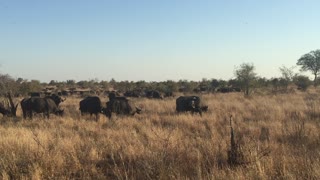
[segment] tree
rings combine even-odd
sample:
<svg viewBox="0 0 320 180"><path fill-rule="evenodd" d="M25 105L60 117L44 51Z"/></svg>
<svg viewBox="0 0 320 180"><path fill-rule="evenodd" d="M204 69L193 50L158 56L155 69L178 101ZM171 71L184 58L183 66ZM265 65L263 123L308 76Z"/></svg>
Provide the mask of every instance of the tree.
<svg viewBox="0 0 320 180"><path fill-rule="evenodd" d="M17 84L15 81L10 75L6 74L0 74L0 96L4 96L5 95L9 92L11 91L12 93L16 93L17 89L18 89Z"/></svg>
<svg viewBox="0 0 320 180"><path fill-rule="evenodd" d="M168 80L165 82L164 83L166 87L165 93L166 92L177 92L179 88L178 87L177 83L172 80Z"/></svg>
<svg viewBox="0 0 320 180"><path fill-rule="evenodd" d="M16 81L17 84L20 84L25 81L23 78L19 77Z"/></svg>
<svg viewBox="0 0 320 180"><path fill-rule="evenodd" d="M56 85L57 81L53 80L52 79L49 83L49 85Z"/></svg>
<svg viewBox="0 0 320 180"><path fill-rule="evenodd" d="M89 85L88 81L84 80L80 81L78 81L77 84L79 87L84 88L88 88L89 86Z"/></svg>
<svg viewBox="0 0 320 180"><path fill-rule="evenodd" d="M19 89L18 92L25 96L26 95L30 92L37 92L41 91L41 86L40 81L36 80L31 80L30 82L26 81L24 81L19 85Z"/></svg>
<svg viewBox="0 0 320 180"><path fill-rule="evenodd" d="M179 89L180 92L192 92L194 88L195 89L198 85L198 83L193 81L189 81L185 79L184 80L180 80L178 81Z"/></svg>
<svg viewBox="0 0 320 180"><path fill-rule="evenodd" d="M102 80L100 83L100 86L105 89L109 88L109 82L107 81Z"/></svg>
<svg viewBox="0 0 320 180"><path fill-rule="evenodd" d="M211 79L210 85L211 89L215 89L215 88L219 87L220 84L218 80L213 78L214 79Z"/></svg>
<svg viewBox="0 0 320 180"><path fill-rule="evenodd" d="M269 84L267 79L264 77L258 77L257 79L256 77L256 82L258 83L256 83L259 88L267 88Z"/></svg>
<svg viewBox="0 0 320 180"><path fill-rule="evenodd" d="M295 75L293 69L294 71L295 66L288 68L283 65L283 66L279 68L280 73L281 71L281 76L283 77L279 78L279 80L278 85L282 87L283 89L283 90L287 91L288 89L288 85L292 82L294 75Z"/></svg>
<svg viewBox="0 0 320 180"><path fill-rule="evenodd" d="M297 65L301 66L301 70L304 71L311 71L314 76L314 86L316 86L317 78L318 75L320 71L320 49L314 51L312 51L308 53L303 55L300 59L298 59Z"/></svg>
<svg viewBox="0 0 320 180"><path fill-rule="evenodd" d="M72 87L76 85L76 84L75 80L67 80L66 83L68 86L72 86Z"/></svg>
<svg viewBox="0 0 320 180"><path fill-rule="evenodd" d="M294 71L295 66L288 68L283 65L283 66L279 68L280 72L281 72L282 78L288 81L292 81L292 80L294 76L295 75L293 69Z"/></svg>
<svg viewBox="0 0 320 180"><path fill-rule="evenodd" d="M241 86L242 90L243 90L245 95L247 96L249 95L252 88L257 77L256 78L256 73L254 72L255 68L253 64L247 63L243 63L235 70L235 74Z"/></svg>
<svg viewBox="0 0 320 180"><path fill-rule="evenodd" d="M225 87L229 87L238 88L241 86L241 83L239 83L238 79L229 79L226 84L222 85Z"/></svg>
<svg viewBox="0 0 320 180"><path fill-rule="evenodd" d="M141 80L136 82L135 83L135 88L138 89L143 89L148 87L149 86L147 82L143 80Z"/></svg>

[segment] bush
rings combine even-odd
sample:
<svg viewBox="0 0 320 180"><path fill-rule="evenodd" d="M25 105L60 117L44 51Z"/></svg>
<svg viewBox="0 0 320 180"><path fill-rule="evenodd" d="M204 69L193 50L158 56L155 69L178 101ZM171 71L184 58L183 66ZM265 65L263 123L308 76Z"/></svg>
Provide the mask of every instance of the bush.
<svg viewBox="0 0 320 180"><path fill-rule="evenodd" d="M312 83L308 77L306 76L300 75L298 75L294 77L293 80L295 84L296 86L297 84L298 89L305 91Z"/></svg>

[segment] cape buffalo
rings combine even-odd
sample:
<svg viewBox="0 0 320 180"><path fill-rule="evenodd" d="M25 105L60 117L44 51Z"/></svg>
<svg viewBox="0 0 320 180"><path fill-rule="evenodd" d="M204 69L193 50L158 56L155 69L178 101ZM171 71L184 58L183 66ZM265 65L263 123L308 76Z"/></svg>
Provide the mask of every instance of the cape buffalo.
<svg viewBox="0 0 320 180"><path fill-rule="evenodd" d="M159 99L163 99L163 98L162 94L158 91L154 90L147 90L146 92L145 90L146 97L151 98Z"/></svg>
<svg viewBox="0 0 320 180"><path fill-rule="evenodd" d="M15 105L12 98L11 93L9 93L7 94L8 102L8 107L6 108L3 103L0 103L0 113L4 115L2 116L11 116L16 117L16 112L18 105L18 104Z"/></svg>
<svg viewBox="0 0 320 180"><path fill-rule="evenodd" d="M81 111L81 115L83 115L85 113L90 113L90 115L91 117L93 113L94 114L96 115L96 121L98 121L99 117L99 112L100 114L103 110L103 109L100 98L96 96L89 96L82 100L81 100L79 104L80 106L79 110Z"/></svg>
<svg viewBox="0 0 320 180"><path fill-rule="evenodd" d="M196 112L200 114L201 117L202 115L202 111L207 111L208 107L209 106L200 106L200 98L197 96L180 96L180 97L176 99L176 111L179 112L184 112L191 111L192 113Z"/></svg>
<svg viewBox="0 0 320 180"><path fill-rule="evenodd" d="M142 96L142 92L139 90L133 90L131 91L126 91L124 94L124 96L129 97L141 97Z"/></svg>
<svg viewBox="0 0 320 180"><path fill-rule="evenodd" d="M120 114L125 115L133 115L136 113L140 114L141 110L140 108L136 107L134 107L130 101L125 97L121 96L117 97L114 93L110 93L109 96L109 101L106 103L107 107L105 111L106 116L109 118L111 118L112 113Z"/></svg>
<svg viewBox="0 0 320 180"><path fill-rule="evenodd" d="M165 92L164 98L165 97L174 97L174 93L172 91L169 91Z"/></svg>
<svg viewBox="0 0 320 180"><path fill-rule="evenodd" d="M49 118L51 113L62 116L64 111L58 108L59 104L64 101L59 97L55 95L51 95L53 96L48 96L43 98L39 97L35 97L27 98L23 99L20 103L22 108L24 120L25 119L27 118L28 115L32 120L33 112L39 113L42 113Z"/></svg>
<svg viewBox="0 0 320 180"><path fill-rule="evenodd" d="M54 113L54 114L62 116L63 112L64 111L58 108L58 107L53 100L49 98L32 97L30 98L26 98L21 101L21 105L24 119L26 119L28 115L32 120L33 112L40 113L44 113L48 118L50 117L50 113Z"/></svg>
<svg viewBox="0 0 320 180"><path fill-rule="evenodd" d="M4 103L0 103L0 112L3 116L7 116L11 114L11 111L5 108L6 107L2 104Z"/></svg>
<svg viewBox="0 0 320 180"><path fill-rule="evenodd" d="M221 87L217 89L217 92L225 93L234 92L241 92L241 89L238 87Z"/></svg>
<svg viewBox="0 0 320 180"><path fill-rule="evenodd" d="M59 96L55 94L53 94L49 96L46 96L46 98L49 98L53 100L58 107L60 103L66 100L66 98L63 99Z"/></svg>
<svg viewBox="0 0 320 180"><path fill-rule="evenodd" d="M39 92L31 92L28 94L32 97L40 97L41 95L41 93Z"/></svg>

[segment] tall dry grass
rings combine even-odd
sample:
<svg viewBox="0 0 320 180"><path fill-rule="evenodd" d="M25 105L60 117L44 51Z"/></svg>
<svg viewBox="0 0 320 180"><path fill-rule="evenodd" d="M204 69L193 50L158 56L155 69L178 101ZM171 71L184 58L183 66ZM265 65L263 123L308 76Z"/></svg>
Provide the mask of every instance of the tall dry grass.
<svg viewBox="0 0 320 180"><path fill-rule="evenodd" d="M209 111L202 116L185 113L179 114L175 113L175 97L163 100L145 99L132 99L138 107L143 108L143 113L132 117L118 116L114 117L110 120L101 115L99 121L95 122L94 117L79 115L79 98L70 98L62 104L66 113L64 117L57 117L52 115L50 119L45 119L40 115L31 120L22 120L20 107L17 118L11 118L1 117L0 122L0 179L7 179L316 179L320 178L320 99L319 92L310 92L272 95L255 95L246 99L241 93L219 94L209 94L201 95L202 101L209 106ZM228 152L230 148L230 130L229 119L232 114L233 120L233 125L236 141L240 145L244 163L232 167L228 162Z"/></svg>

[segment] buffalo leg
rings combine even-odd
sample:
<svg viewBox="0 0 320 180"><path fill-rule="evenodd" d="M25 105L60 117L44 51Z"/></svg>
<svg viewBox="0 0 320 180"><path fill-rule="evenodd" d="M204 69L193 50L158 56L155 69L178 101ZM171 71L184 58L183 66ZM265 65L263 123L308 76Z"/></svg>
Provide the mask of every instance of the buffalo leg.
<svg viewBox="0 0 320 180"><path fill-rule="evenodd" d="M23 111L23 118L26 119L27 115L27 113L24 109Z"/></svg>
<svg viewBox="0 0 320 180"><path fill-rule="evenodd" d="M99 117L99 113L96 113L96 122L98 122L100 115Z"/></svg>

